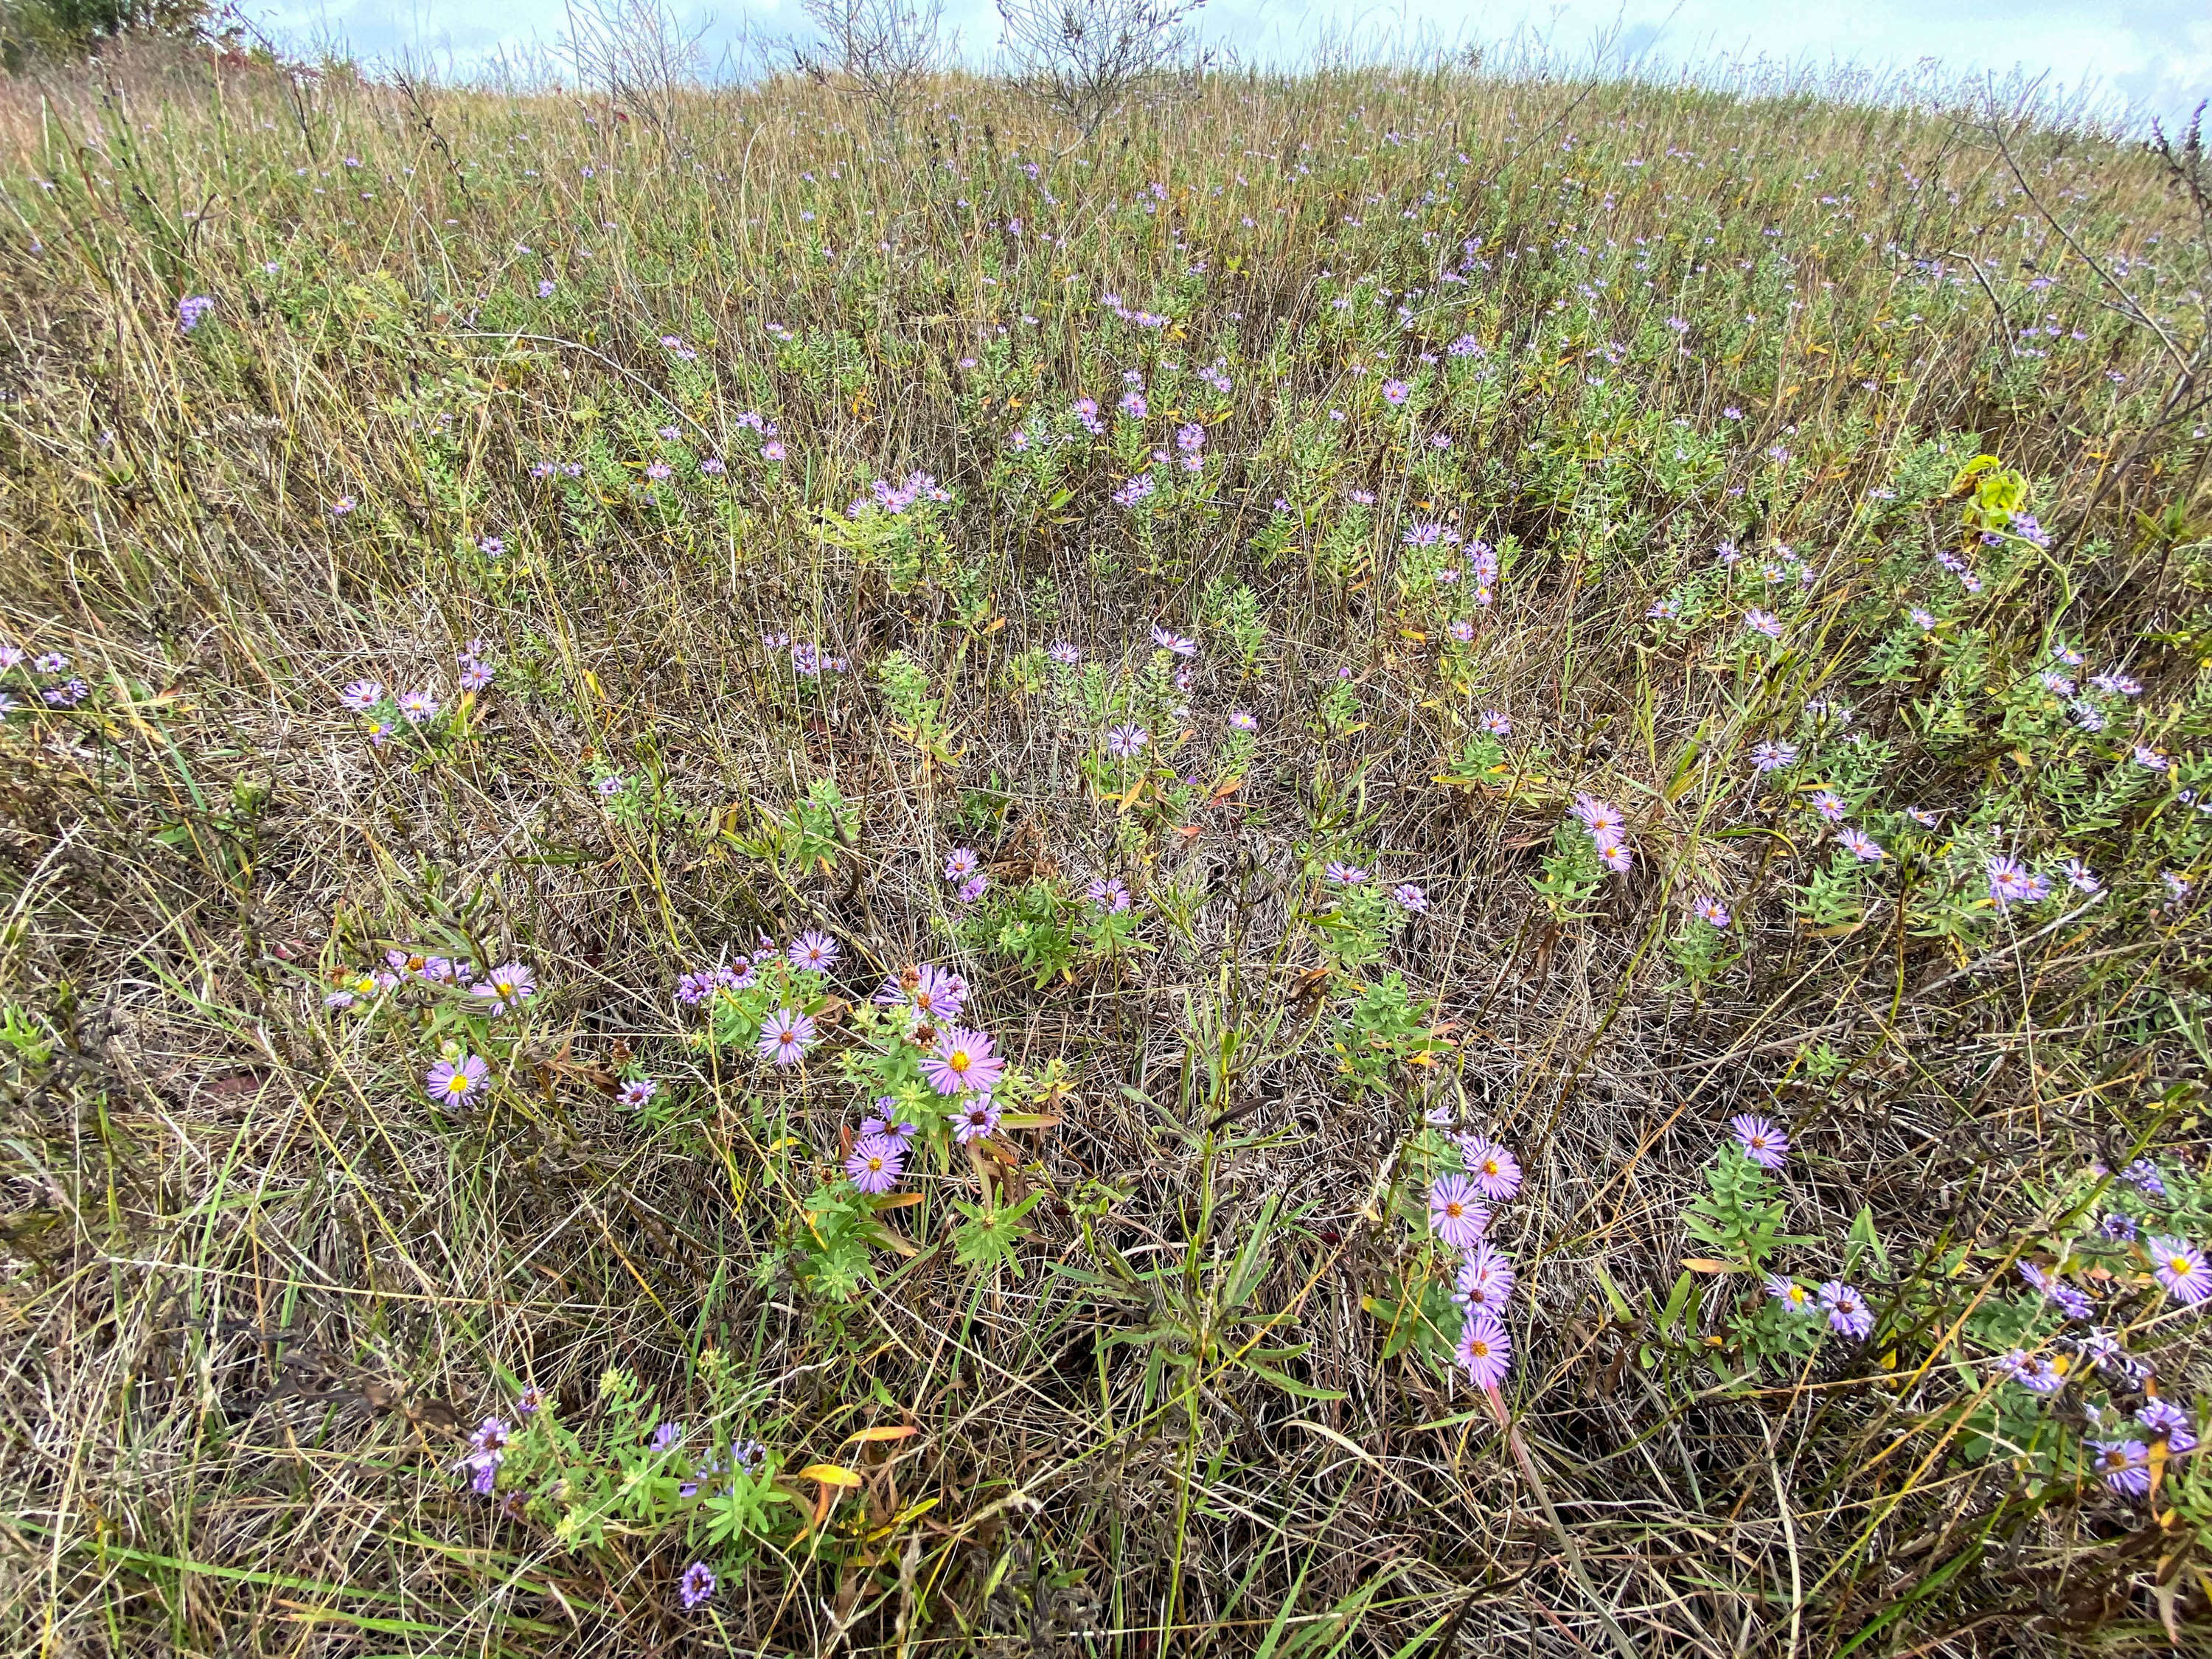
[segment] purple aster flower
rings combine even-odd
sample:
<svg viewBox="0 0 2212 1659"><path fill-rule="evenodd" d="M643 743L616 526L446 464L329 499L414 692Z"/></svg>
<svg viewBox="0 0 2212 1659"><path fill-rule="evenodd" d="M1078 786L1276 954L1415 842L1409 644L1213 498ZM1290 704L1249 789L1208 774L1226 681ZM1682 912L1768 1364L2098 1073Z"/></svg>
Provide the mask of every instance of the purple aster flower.
<svg viewBox="0 0 2212 1659"><path fill-rule="evenodd" d="M1198 648L1196 641L1175 633L1160 625L1155 625L1151 631L1151 636L1155 646L1180 656L1188 657L1194 656Z"/></svg>
<svg viewBox="0 0 2212 1659"><path fill-rule="evenodd" d="M1814 1297L1810 1291L1794 1279L1785 1275L1770 1274L1764 1280L1768 1297L1790 1313L1802 1316L1810 1316L1815 1310Z"/></svg>
<svg viewBox="0 0 2212 1659"><path fill-rule="evenodd" d="M1472 1382L1478 1388L1494 1388L1504 1380L1510 1370L1511 1341L1504 1323L1488 1312L1473 1314L1464 1327L1455 1352L1459 1362L1467 1370Z"/></svg>
<svg viewBox="0 0 2212 1659"><path fill-rule="evenodd" d="M1829 1280L1820 1287L1819 1298L1833 1332L1856 1339L1863 1339L1871 1332L1875 1320L1872 1310L1858 1291L1839 1280Z"/></svg>
<svg viewBox="0 0 2212 1659"><path fill-rule="evenodd" d="M1881 863L1887 855L1878 843L1856 828L1846 828L1838 832L1838 842L1861 862Z"/></svg>
<svg viewBox="0 0 2212 1659"><path fill-rule="evenodd" d="M489 1069L484 1059L465 1053L453 1060L441 1059L429 1067L425 1078L426 1090L433 1100L458 1104L465 1102L484 1084Z"/></svg>
<svg viewBox="0 0 2212 1659"><path fill-rule="evenodd" d="M538 1385L531 1384L522 1389L517 1395L515 1407L519 1416L526 1418L533 1415L544 1407L546 1401L544 1392Z"/></svg>
<svg viewBox="0 0 2212 1659"><path fill-rule="evenodd" d="M1998 1368L2010 1380L2036 1394L2046 1395L2056 1392L2064 1384L2065 1372L2045 1357L2014 1348L1996 1362Z"/></svg>
<svg viewBox="0 0 2212 1659"><path fill-rule="evenodd" d="M957 1018L963 1004L968 988L960 975L923 963L886 981L873 1000L882 1006L910 1006L927 1022L944 1022Z"/></svg>
<svg viewBox="0 0 2212 1659"><path fill-rule="evenodd" d="M2092 677L2090 683L2093 688L2105 694L2132 697L2139 696L2143 689L2142 684L2133 678L2116 671L2106 671Z"/></svg>
<svg viewBox="0 0 2212 1659"><path fill-rule="evenodd" d="M1732 915L1724 904L1709 896L1698 895L1693 898L1691 908L1693 915L1716 929L1725 929L1731 925Z"/></svg>
<svg viewBox="0 0 2212 1659"><path fill-rule="evenodd" d="M1106 745L1109 753L1117 757L1126 759L1134 757L1145 748L1149 739L1148 732L1141 726L1130 722L1113 726L1106 734Z"/></svg>
<svg viewBox="0 0 2212 1659"><path fill-rule="evenodd" d="M785 444L779 440L770 440L759 447L758 454L763 460L772 464L780 463L786 459L787 453Z"/></svg>
<svg viewBox="0 0 2212 1659"><path fill-rule="evenodd" d="M975 872L979 866L978 855L971 849L963 847L954 848L948 857L944 868L945 879L955 882L963 881Z"/></svg>
<svg viewBox="0 0 2212 1659"><path fill-rule="evenodd" d="M1771 1120L1760 1115L1748 1114L1734 1116L1730 1122L1737 1140L1748 1159L1767 1170L1779 1169L1785 1164L1790 1143L1785 1132Z"/></svg>
<svg viewBox="0 0 2212 1659"><path fill-rule="evenodd" d="M967 1145L994 1133L1000 1125L1003 1111L988 1094L978 1094L969 1097L949 1113L953 1136L959 1144Z"/></svg>
<svg viewBox="0 0 2212 1659"><path fill-rule="evenodd" d="M1463 1259L1455 1275L1452 1300L1472 1314L1479 1310L1499 1314L1510 1298L1516 1278L1510 1258L1487 1243L1480 1244Z"/></svg>
<svg viewBox="0 0 2212 1659"><path fill-rule="evenodd" d="M2193 1304L2212 1295L2212 1269L2202 1251L2183 1239L2168 1237L2153 1237L2147 1245L2156 1279L2181 1303Z"/></svg>
<svg viewBox="0 0 2212 1659"><path fill-rule="evenodd" d="M845 1171L860 1192L876 1196L889 1191L901 1178L906 1150L904 1140L882 1133L859 1137L844 1164Z"/></svg>
<svg viewBox="0 0 2212 1659"><path fill-rule="evenodd" d="M464 691L472 692L483 690L492 683L496 670L491 665L472 658L463 662L459 677L459 684Z"/></svg>
<svg viewBox="0 0 2212 1659"><path fill-rule="evenodd" d="M177 307L180 331L188 335L196 331L216 302L209 295L188 295L179 300Z"/></svg>
<svg viewBox="0 0 2212 1659"><path fill-rule="evenodd" d="M1395 889L1392 896L1395 902L1407 911L1416 914L1426 911L1431 906L1425 891L1420 886L1408 883L1401 884Z"/></svg>
<svg viewBox="0 0 2212 1659"><path fill-rule="evenodd" d="M1986 866L1990 895L2001 911L2014 902L2038 902L2049 896L2050 885L2046 878L2031 872L2016 860L2004 855L1990 858Z"/></svg>
<svg viewBox="0 0 2212 1659"><path fill-rule="evenodd" d="M1755 744L1750 752L1751 765L1757 773L1765 774L1785 769L1796 763L1800 752L1796 745L1784 741L1771 740Z"/></svg>
<svg viewBox="0 0 2212 1659"><path fill-rule="evenodd" d="M1059 641L1048 647L1047 653L1048 659L1060 666L1071 667L1077 665L1081 661L1081 653L1078 647L1066 641Z"/></svg>
<svg viewBox="0 0 2212 1659"><path fill-rule="evenodd" d="M1382 394L1385 400L1393 406L1402 405L1407 399L1411 389L1407 383L1394 379L1384 382L1381 389Z"/></svg>
<svg viewBox="0 0 2212 1659"><path fill-rule="evenodd" d="M1480 717L1480 723L1484 731L1490 735L1502 738L1511 734L1513 727L1510 718L1504 713L1498 711L1486 711Z"/></svg>
<svg viewBox="0 0 2212 1659"><path fill-rule="evenodd" d="M330 510L333 516L343 516L355 511L357 504L350 495L342 495L331 503Z"/></svg>
<svg viewBox="0 0 2212 1659"><path fill-rule="evenodd" d="M1841 797L1831 790L1820 789L1810 795L1808 804L1820 818L1832 824L1841 823L1848 809Z"/></svg>
<svg viewBox="0 0 2212 1659"><path fill-rule="evenodd" d="M799 936L788 948L787 956L793 967L807 971L826 972L840 956L840 948L833 939L817 930L809 930Z"/></svg>
<svg viewBox="0 0 2212 1659"><path fill-rule="evenodd" d="M685 1609L696 1608L705 1602L712 1596L717 1583L716 1576L703 1562L695 1561L686 1568L679 1581L679 1592Z"/></svg>
<svg viewBox="0 0 2212 1659"><path fill-rule="evenodd" d="M433 718L439 713L440 706L436 699L426 690L416 690L402 695L398 702L398 707L402 716L411 725L420 725Z"/></svg>
<svg viewBox="0 0 2212 1659"><path fill-rule="evenodd" d="M2133 1242L2138 1236L2139 1230L2136 1222L2125 1213L2115 1211L2104 1215L2099 1229L2104 1237L2120 1242Z"/></svg>
<svg viewBox="0 0 2212 1659"><path fill-rule="evenodd" d="M2075 1339L2075 1346L2085 1364L2092 1369L2106 1370L2124 1377L2132 1373L2136 1364L2123 1350L2118 1338L2109 1331L2093 1328Z"/></svg>
<svg viewBox="0 0 2212 1659"><path fill-rule="evenodd" d="M1468 1249L1480 1242L1491 1215L1486 1206L1479 1201L1478 1188L1467 1176L1446 1174L1437 1178L1430 1190L1428 1206L1432 1229L1443 1243L1453 1249Z"/></svg>
<svg viewBox="0 0 2212 1659"><path fill-rule="evenodd" d="M1577 793L1571 810L1572 816L1583 823L1593 841L1600 843L1619 840L1625 836L1626 830L1625 817L1617 807L1585 793Z"/></svg>
<svg viewBox="0 0 2212 1659"><path fill-rule="evenodd" d="M2102 882L2083 861L2078 859L2071 859L2064 865L2063 872L2070 887L2081 893L2094 895L2102 890Z"/></svg>
<svg viewBox="0 0 2212 1659"><path fill-rule="evenodd" d="M1625 842L1608 838L1594 838L1594 846L1601 862L1608 869L1617 873L1624 873L1632 867L1633 854Z"/></svg>
<svg viewBox="0 0 2212 1659"><path fill-rule="evenodd" d="M1232 729L1245 732L1255 732L1258 725L1256 718L1250 711L1239 708L1231 710L1227 718L1227 723Z"/></svg>
<svg viewBox="0 0 2212 1659"><path fill-rule="evenodd" d="M2161 1173L2155 1164L2147 1158L2138 1158L2131 1162L2120 1171L2120 1178L2148 1196L2162 1200L2168 1195Z"/></svg>
<svg viewBox="0 0 2212 1659"><path fill-rule="evenodd" d="M760 1054L781 1067L798 1063L816 1036L815 1023L806 1014L788 1009L778 1009L767 1016L757 1046Z"/></svg>
<svg viewBox="0 0 2212 1659"><path fill-rule="evenodd" d="M2136 1418L2150 1437L2165 1437L2169 1453L2182 1454L2195 1449L2198 1443L2193 1419L2188 1412L2169 1401L2154 1395L2148 1400Z"/></svg>
<svg viewBox="0 0 2212 1659"><path fill-rule="evenodd" d="M644 470L646 477L653 482L665 481L672 476L672 470L666 463L656 460L647 465Z"/></svg>
<svg viewBox="0 0 2212 1659"><path fill-rule="evenodd" d="M1004 1057L994 1054L993 1040L986 1034L963 1027L954 1027L941 1032L935 1049L923 1061L924 1073L933 1089L940 1095L951 1096L970 1091L981 1095L990 1094L1002 1076L1006 1063Z"/></svg>
<svg viewBox="0 0 2212 1659"><path fill-rule="evenodd" d="M1131 901L1128 889L1119 878L1093 878L1086 890L1086 897L1091 903L1114 914L1124 913L1129 908Z"/></svg>
<svg viewBox="0 0 2212 1659"><path fill-rule="evenodd" d="M533 971L521 963L510 962L489 969L483 981L471 987L471 994L492 1003L492 1012L495 1016L510 1011L535 993L537 987Z"/></svg>
<svg viewBox="0 0 2212 1659"><path fill-rule="evenodd" d="M383 698L384 690L380 684L372 679L362 678L349 683L340 692L341 702L347 709L356 712L365 712L375 707Z"/></svg>
<svg viewBox="0 0 2212 1659"><path fill-rule="evenodd" d="M490 1458L495 1461L503 1455L509 1438L509 1426L498 1417L486 1417L466 1441L471 1458Z"/></svg>
<svg viewBox="0 0 2212 1659"><path fill-rule="evenodd" d="M1331 860L1325 868L1325 878L1333 884L1349 887L1364 884L1368 878L1369 872L1359 866L1340 860Z"/></svg>
<svg viewBox="0 0 2212 1659"><path fill-rule="evenodd" d="M675 1422L661 1422L656 1428L649 1442L649 1449L655 1453L664 1454L672 1450L682 1442L684 1431L683 1424Z"/></svg>
<svg viewBox="0 0 2212 1659"><path fill-rule="evenodd" d="M640 1079L627 1082L618 1092L617 1097L621 1104L633 1109L641 1108L652 1099L657 1091L658 1085L653 1079Z"/></svg>
<svg viewBox="0 0 2212 1659"><path fill-rule="evenodd" d="M2131 1438L2121 1440L2091 1440L2087 1443L2094 1452L2093 1468L2108 1489L2123 1496L2142 1497L2149 1492L2148 1449L2143 1442Z"/></svg>
<svg viewBox="0 0 2212 1659"><path fill-rule="evenodd" d="M595 781L593 787L603 799L611 800L623 792L627 781L622 775L611 773L602 776Z"/></svg>
<svg viewBox="0 0 2212 1659"><path fill-rule="evenodd" d="M1753 607L1745 612L1743 621L1746 629L1771 639L1780 640L1783 631L1783 623L1773 613Z"/></svg>
<svg viewBox="0 0 2212 1659"><path fill-rule="evenodd" d="M1468 1136L1459 1142L1467 1175L1485 1198L1499 1202L1515 1198L1522 1185L1523 1174L1513 1152L1482 1136Z"/></svg>

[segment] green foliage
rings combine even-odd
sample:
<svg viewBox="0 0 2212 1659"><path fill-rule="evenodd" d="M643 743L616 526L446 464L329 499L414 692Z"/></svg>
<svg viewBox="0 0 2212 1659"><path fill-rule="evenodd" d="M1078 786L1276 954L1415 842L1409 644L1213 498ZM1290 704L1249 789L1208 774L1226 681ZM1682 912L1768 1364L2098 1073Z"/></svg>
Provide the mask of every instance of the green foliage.
<svg viewBox="0 0 2212 1659"><path fill-rule="evenodd" d="M1426 1016L1414 1008L1402 976L1394 971L1364 985L1339 1015L1330 1041L1340 1070L1355 1096L1387 1089L1403 1077L1405 1066L1432 1064L1446 1044Z"/></svg>
<svg viewBox="0 0 2212 1659"><path fill-rule="evenodd" d="M820 779L811 785L807 793L776 826L775 841L777 855L787 869L831 874L839 860L858 846L859 816L832 780Z"/></svg>
<svg viewBox="0 0 2212 1659"><path fill-rule="evenodd" d="M1711 1249L1733 1268L1753 1273L1765 1273L1771 1254L1781 1245L1810 1243L1811 1240L1781 1233L1786 1207L1771 1176L1749 1157L1735 1141L1724 1142L1706 1170L1707 1192L1690 1202L1684 1213L1684 1229L1692 1240Z"/></svg>
<svg viewBox="0 0 2212 1659"><path fill-rule="evenodd" d="M1540 874L1530 880L1540 902L1554 918L1563 921L1583 920L1593 914L1593 903L1607 878L1590 837L1572 820L1562 820L1555 828L1552 848L1544 858Z"/></svg>

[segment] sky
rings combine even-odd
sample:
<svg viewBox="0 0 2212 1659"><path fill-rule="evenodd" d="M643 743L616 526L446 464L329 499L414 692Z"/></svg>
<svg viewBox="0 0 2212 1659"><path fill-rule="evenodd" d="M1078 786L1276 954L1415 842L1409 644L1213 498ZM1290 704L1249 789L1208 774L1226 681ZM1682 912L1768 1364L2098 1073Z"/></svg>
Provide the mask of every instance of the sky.
<svg viewBox="0 0 2212 1659"><path fill-rule="evenodd" d="M1855 0L1818 6L1769 0L1564 0L1545 4L1452 0L1214 0L1200 15L1202 34L1263 61L1294 61L1325 34L1374 46L1498 46L1540 41L1567 61L1588 63L1595 43L1610 37L1613 61L1638 55L1676 64L1736 58L1822 70L1847 62L1874 71L1907 71L1931 58L1955 75L2041 77L2059 92L2082 91L2175 125L2212 93L2212 3L2200 0ZM245 9L276 37L301 48L325 41L372 61L406 52L465 73L501 51L556 44L566 27L567 0L249 0ZM668 0L694 22L708 24L710 52L741 37L788 36L805 29L799 0ZM945 15L971 60L988 55L998 33L991 0L945 0Z"/></svg>

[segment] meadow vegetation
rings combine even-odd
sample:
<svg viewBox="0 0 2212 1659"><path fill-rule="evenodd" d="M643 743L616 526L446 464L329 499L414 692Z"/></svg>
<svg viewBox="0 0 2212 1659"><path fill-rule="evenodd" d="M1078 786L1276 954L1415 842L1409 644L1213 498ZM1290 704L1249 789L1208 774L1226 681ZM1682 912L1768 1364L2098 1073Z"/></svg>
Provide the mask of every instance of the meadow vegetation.
<svg viewBox="0 0 2212 1659"><path fill-rule="evenodd" d="M632 102L595 90L448 87L242 54L123 45L0 88L0 1617L20 1653L1770 1654L2158 1653L2212 1638L2206 1427L2212 585L2206 178L2199 149L2013 110L1416 64L1266 73L1151 61L1120 99L922 68L887 112L831 63Z"/></svg>

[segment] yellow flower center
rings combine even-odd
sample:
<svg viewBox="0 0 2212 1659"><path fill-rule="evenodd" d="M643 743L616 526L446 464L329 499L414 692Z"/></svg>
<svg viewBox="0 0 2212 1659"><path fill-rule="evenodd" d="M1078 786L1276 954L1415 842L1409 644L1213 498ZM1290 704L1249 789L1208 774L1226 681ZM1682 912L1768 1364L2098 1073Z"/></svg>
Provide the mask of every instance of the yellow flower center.
<svg viewBox="0 0 2212 1659"><path fill-rule="evenodd" d="M2169 1258L2167 1264L2169 1270L2178 1274L2187 1274L2191 1265L2186 1257L2178 1255Z"/></svg>
<svg viewBox="0 0 2212 1659"><path fill-rule="evenodd" d="M1447 1218L1455 1219L1460 1218L1464 1212L1464 1206L1456 1199L1447 1202L1445 1208Z"/></svg>
<svg viewBox="0 0 2212 1659"><path fill-rule="evenodd" d="M971 1061L969 1053L963 1049L955 1049L947 1058L947 1065L957 1073L963 1072L969 1067Z"/></svg>
<svg viewBox="0 0 2212 1659"><path fill-rule="evenodd" d="M458 1073L450 1077L447 1086L449 1095L458 1097L464 1096L469 1091L470 1081L465 1074Z"/></svg>

